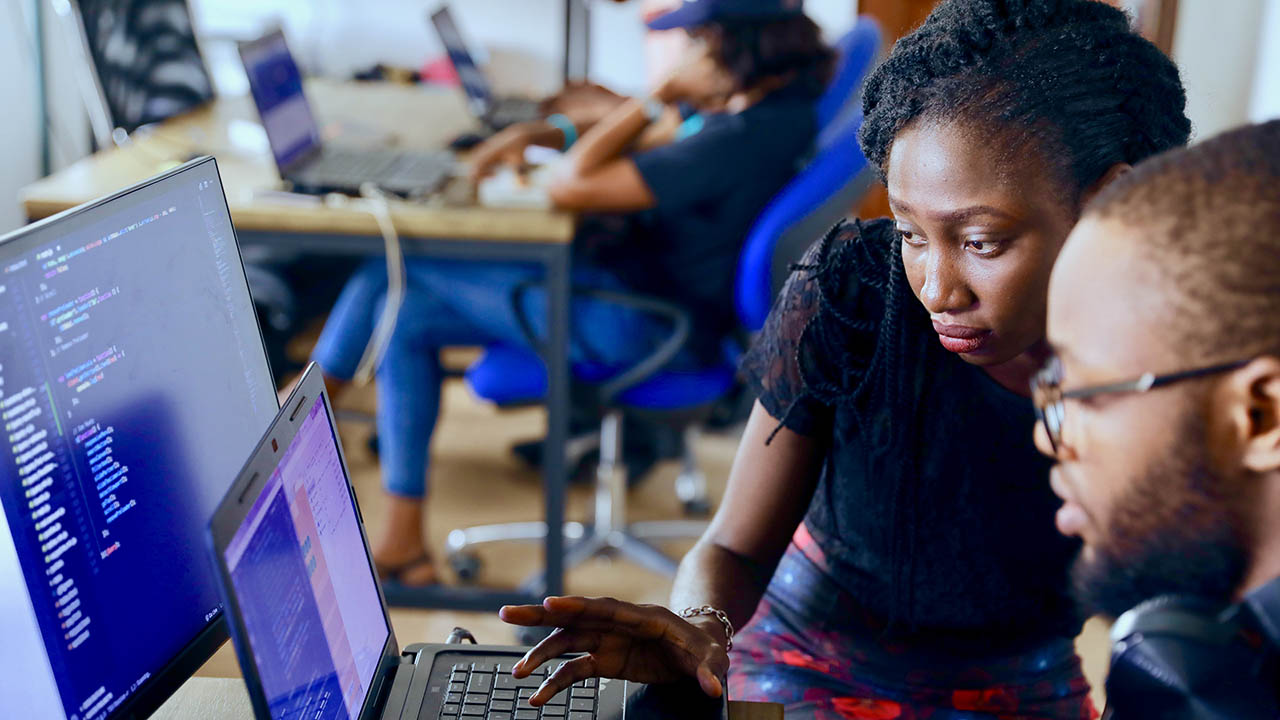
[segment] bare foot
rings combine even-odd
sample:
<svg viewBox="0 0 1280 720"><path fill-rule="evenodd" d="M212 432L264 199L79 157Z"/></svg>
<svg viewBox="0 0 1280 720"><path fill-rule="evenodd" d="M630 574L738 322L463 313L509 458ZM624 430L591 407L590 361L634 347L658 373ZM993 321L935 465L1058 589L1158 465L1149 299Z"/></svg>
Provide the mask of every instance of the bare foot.
<svg viewBox="0 0 1280 720"><path fill-rule="evenodd" d="M422 500L388 494L386 523L373 549L375 564L382 580L396 580L407 586L424 586L438 582L439 576L430 553L427 549L423 525L425 506Z"/></svg>

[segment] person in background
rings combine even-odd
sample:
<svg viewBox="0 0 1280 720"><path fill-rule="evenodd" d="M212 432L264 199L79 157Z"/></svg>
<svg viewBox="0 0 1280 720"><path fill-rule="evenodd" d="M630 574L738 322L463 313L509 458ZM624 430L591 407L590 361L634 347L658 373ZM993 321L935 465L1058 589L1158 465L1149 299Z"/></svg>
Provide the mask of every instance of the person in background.
<svg viewBox="0 0 1280 720"><path fill-rule="evenodd" d="M1045 316L1050 270L1085 202L1131 165L1187 141L1190 129L1178 68L1132 29L1124 12L1093 0L946 0L868 76L863 99L862 149L886 182L894 218L840 224L812 247L788 282L742 368L758 394L718 514L680 566L669 610L602 599L548 598L543 605L505 608L508 623L562 627L516 665L517 677L566 652L588 653L557 668L533 697L535 704L584 676L605 675L654 682L696 675L705 691L731 698L783 702L791 719L1020 717L1082 720L1096 716L1073 644L1082 624L1069 592L1068 569L1078 545L1053 530L1058 501L1047 484L1050 463L1031 442L1035 417L1029 382L1046 357Z"/></svg>
<svg viewBox="0 0 1280 720"><path fill-rule="evenodd" d="M1270 698L1269 712L1196 715L1192 708L1211 709L1218 688L1186 682L1176 712L1149 700L1136 717L1277 717L1280 712L1280 283L1280 120L1231 132L1145 163L1098 195L1072 233L1051 276L1047 334L1055 354L1035 384L1042 420L1036 431L1040 449L1058 462L1051 475L1052 487L1065 502L1055 517L1060 532L1084 540L1072 570L1078 595L1088 611L1115 617L1153 597L1170 595L1198 598L1219 609L1246 599L1257 609L1258 664L1220 682L1247 682ZM1181 669L1196 664L1184 656L1174 664Z"/></svg>
<svg viewBox="0 0 1280 720"><path fill-rule="evenodd" d="M709 353L733 323L730 298L740 248L757 213L797 170L816 133L813 105L829 77L833 56L796 0L699 0L658 19L656 24L685 28L698 40L689 59L649 97L624 101L588 128L562 116L498 134L475 153L475 174L480 177L504 162L518 162L529 143L568 151L548 190L555 207L593 215L575 243L574 286L648 293L683 305L693 314L693 342L687 354ZM527 345L521 320L545 338L545 299L537 266L512 263L451 262L408 259L406 299L377 374L377 427L384 484L389 497L387 523L375 534L373 552L381 576L417 586L436 581L438 575L425 541L425 505L428 447L438 413L442 375L437 354L442 347L500 342ZM648 355L670 331L661 319L578 294L572 300L571 360L594 360L624 369ZM351 279L338 301L312 355L331 380L333 396L354 373L385 301L388 285L383 261L372 261ZM705 109L702 125L675 138L671 107L681 102ZM519 308L512 306L513 289L533 281Z"/></svg>

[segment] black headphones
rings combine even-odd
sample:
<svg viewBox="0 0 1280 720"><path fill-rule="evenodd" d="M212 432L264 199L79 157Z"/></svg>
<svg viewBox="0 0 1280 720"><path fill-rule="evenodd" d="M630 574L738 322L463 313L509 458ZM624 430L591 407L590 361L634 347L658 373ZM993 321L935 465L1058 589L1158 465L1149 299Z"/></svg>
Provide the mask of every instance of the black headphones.
<svg viewBox="0 0 1280 720"><path fill-rule="evenodd" d="M1106 683L1107 707L1103 720L1130 720L1134 718L1156 718L1174 720L1275 720L1280 717L1280 577L1233 605L1225 606L1195 597L1167 596L1148 601L1123 614L1113 626L1111 669Z"/></svg>

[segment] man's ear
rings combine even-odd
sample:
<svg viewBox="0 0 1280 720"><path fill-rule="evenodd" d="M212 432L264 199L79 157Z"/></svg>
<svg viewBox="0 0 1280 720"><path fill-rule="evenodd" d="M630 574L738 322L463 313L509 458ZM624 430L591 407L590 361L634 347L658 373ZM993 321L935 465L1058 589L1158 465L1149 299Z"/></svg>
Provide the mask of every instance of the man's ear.
<svg viewBox="0 0 1280 720"><path fill-rule="evenodd" d="M1225 392L1215 402L1227 405L1228 417L1239 445L1241 466L1258 475L1280 470L1280 358L1273 356L1261 356L1230 375Z"/></svg>
<svg viewBox="0 0 1280 720"><path fill-rule="evenodd" d="M1102 177L1086 188L1081 195L1080 200L1080 209L1082 210L1094 196L1113 181L1131 170L1132 166L1127 163L1117 163L1109 168Z"/></svg>

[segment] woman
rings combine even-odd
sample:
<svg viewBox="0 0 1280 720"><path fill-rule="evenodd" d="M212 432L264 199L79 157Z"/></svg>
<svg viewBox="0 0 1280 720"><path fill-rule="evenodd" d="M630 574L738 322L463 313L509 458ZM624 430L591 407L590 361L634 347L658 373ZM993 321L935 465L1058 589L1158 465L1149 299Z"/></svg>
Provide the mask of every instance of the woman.
<svg viewBox="0 0 1280 720"><path fill-rule="evenodd" d="M813 247L794 273L743 368L759 395L732 470L725 499L706 535L683 561L671 600L687 620L664 609L582 598L549 599L544 605L503 609L509 623L562 626L517 666L517 676L566 651L591 653L558 669L534 698L538 703L567 682L596 673L656 682L695 674L705 691L717 696L726 669L732 698L784 702L790 718L1094 717L1072 641L1081 626L1067 590L1067 567L1077 547L1054 531L1055 500L1047 481L1048 464L1033 448L1029 380L1043 358L1047 284L1052 263L1087 198L1133 163L1188 139L1185 97L1175 65L1132 31L1123 12L1093 0L947 0L870 76L864 94L863 150L886 182L894 219L841 224Z"/></svg>
<svg viewBox="0 0 1280 720"><path fill-rule="evenodd" d="M709 346L733 324L727 309L741 243L759 208L790 178L816 132L812 103L826 82L832 58L813 22L784 0L753 1L744 17L740 1L702 0L711 11L686 25L698 42L688 61L646 100L624 100L595 123L562 115L505 130L477 150L473 170L480 176L506 161L519 163L528 144L541 144L569 150L548 191L556 207L592 214L575 240L574 287L646 293L677 302L690 309L698 336ZM441 378L438 350L450 345L527 344L523 320L545 337L545 302L538 267L516 263L410 260L406 263L407 295L378 371L378 428L383 479L389 498L388 520L374 541L373 553L383 578L393 577L410 586L434 583L437 571L427 550L424 524L428 447L438 413ZM571 357L626 368L648 355L670 331L662 320L583 294L574 294ZM359 271L344 290L312 355L339 393L339 383L354 376L388 291L384 263L376 260ZM682 129L677 105L701 109L700 123ZM519 309L512 304L514 289L532 284Z"/></svg>

